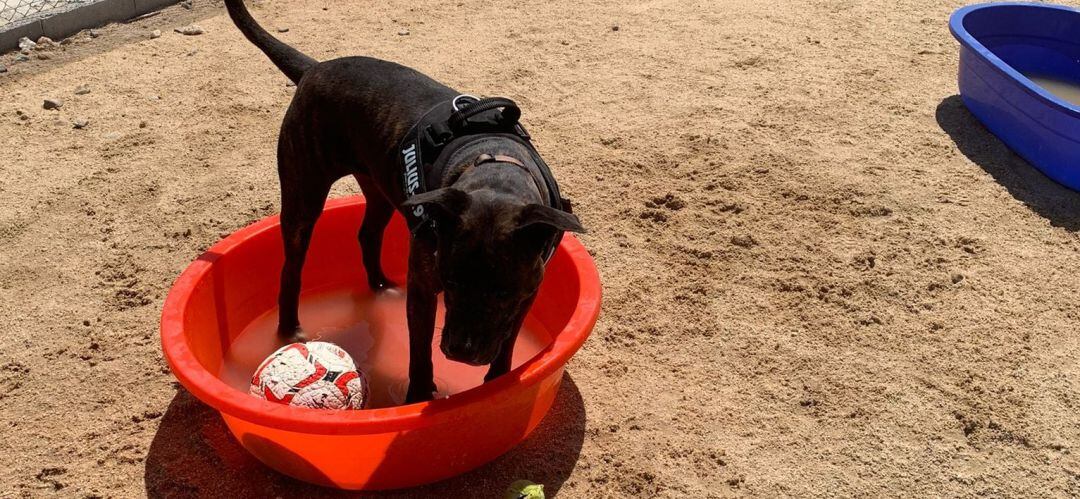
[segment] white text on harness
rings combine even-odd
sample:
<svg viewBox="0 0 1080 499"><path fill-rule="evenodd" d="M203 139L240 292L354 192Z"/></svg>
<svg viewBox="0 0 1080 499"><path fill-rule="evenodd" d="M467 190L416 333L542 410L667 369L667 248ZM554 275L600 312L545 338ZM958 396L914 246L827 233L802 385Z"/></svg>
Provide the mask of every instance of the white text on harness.
<svg viewBox="0 0 1080 499"><path fill-rule="evenodd" d="M416 159L416 144L414 143L402 150L405 164L405 182L406 192L409 197L415 195L420 186L418 166ZM412 212L414 216L420 217L423 216L424 210L422 206L415 206Z"/></svg>

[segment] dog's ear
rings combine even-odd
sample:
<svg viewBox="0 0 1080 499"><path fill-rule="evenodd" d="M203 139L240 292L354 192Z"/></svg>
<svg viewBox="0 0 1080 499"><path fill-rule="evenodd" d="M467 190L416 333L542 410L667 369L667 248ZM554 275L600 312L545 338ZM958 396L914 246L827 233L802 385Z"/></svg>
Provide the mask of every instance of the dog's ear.
<svg viewBox="0 0 1080 499"><path fill-rule="evenodd" d="M448 228L457 226L460 221L462 213L468 208L470 201L469 195L462 191L451 187L447 187L414 195L402 203L402 207L413 212L417 217L428 213L439 222L439 226Z"/></svg>
<svg viewBox="0 0 1080 499"><path fill-rule="evenodd" d="M585 230L576 216L570 213L547 206L538 204L529 204L522 209L517 218L517 226L515 230L515 237L533 244L553 237L557 231L566 231L584 234Z"/></svg>

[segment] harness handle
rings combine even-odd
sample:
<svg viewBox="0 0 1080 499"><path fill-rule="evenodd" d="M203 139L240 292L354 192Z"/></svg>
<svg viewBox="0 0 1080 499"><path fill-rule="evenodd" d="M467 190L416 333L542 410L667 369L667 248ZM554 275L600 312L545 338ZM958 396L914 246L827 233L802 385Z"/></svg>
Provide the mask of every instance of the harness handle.
<svg viewBox="0 0 1080 499"><path fill-rule="evenodd" d="M515 102L509 99L500 97L494 97L480 100L474 103L463 103L462 107L452 113L448 119L448 123L452 130L456 133L460 132L467 124L468 118L484 112L496 109L502 109L501 116L503 123L513 124L517 123L521 115L520 109Z"/></svg>

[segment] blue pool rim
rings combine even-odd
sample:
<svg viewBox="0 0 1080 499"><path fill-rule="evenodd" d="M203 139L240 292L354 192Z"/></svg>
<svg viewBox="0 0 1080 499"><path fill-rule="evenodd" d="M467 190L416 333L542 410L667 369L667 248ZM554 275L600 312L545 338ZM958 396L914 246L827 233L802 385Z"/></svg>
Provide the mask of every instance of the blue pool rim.
<svg viewBox="0 0 1080 499"><path fill-rule="evenodd" d="M949 25L951 33L965 48L977 52L990 62L993 68L1011 79L1021 83L1024 89L1046 103L1056 107L1073 116L1080 118L1080 107L1062 99L1041 87L1013 68L987 48L966 30L963 25L964 17L972 12L988 8L1015 6L1057 10L1080 15L1080 9L1059 5L1028 2L991 2L965 6L954 12L950 18Z"/></svg>
<svg viewBox="0 0 1080 499"><path fill-rule="evenodd" d="M1014 152L1051 179L1071 189L1080 191L1080 108L1031 81L1024 73L1043 74L1068 81L1080 81L1080 10L1064 6L1019 2L995 2L962 7L949 18L949 29L960 43L959 69L957 76L961 99L975 117Z"/></svg>

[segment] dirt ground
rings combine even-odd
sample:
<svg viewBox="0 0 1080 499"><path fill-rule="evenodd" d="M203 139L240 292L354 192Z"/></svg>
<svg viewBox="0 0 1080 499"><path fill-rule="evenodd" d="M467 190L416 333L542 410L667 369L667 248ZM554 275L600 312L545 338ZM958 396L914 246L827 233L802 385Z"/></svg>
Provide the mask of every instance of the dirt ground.
<svg viewBox="0 0 1080 499"><path fill-rule="evenodd" d="M554 411L532 438L506 456L466 476L401 495L496 498L513 479L530 478L561 497L992 496L1068 497L1080 494L1080 195L1052 184L980 127L956 96L957 45L947 31L947 17L962 2L921 0L654 1L265 1L252 6L256 18L317 59L362 53L411 65L461 90L517 98L542 151L590 232L581 238L594 254L605 285L604 312L590 340L572 362ZM12 53L0 57L10 71L0 75L0 415L0 497L196 497L281 497L331 494L265 470L231 440L217 416L177 386L162 359L157 336L158 314L171 282L194 257L225 234L278 210L273 144L293 88L232 26L219 2L196 1L193 10L176 6L146 20L107 27L17 64ZM206 32L185 37L172 30L194 22ZM63 99L60 110L44 110L44 98ZM336 195L357 192L343 181Z"/></svg>

